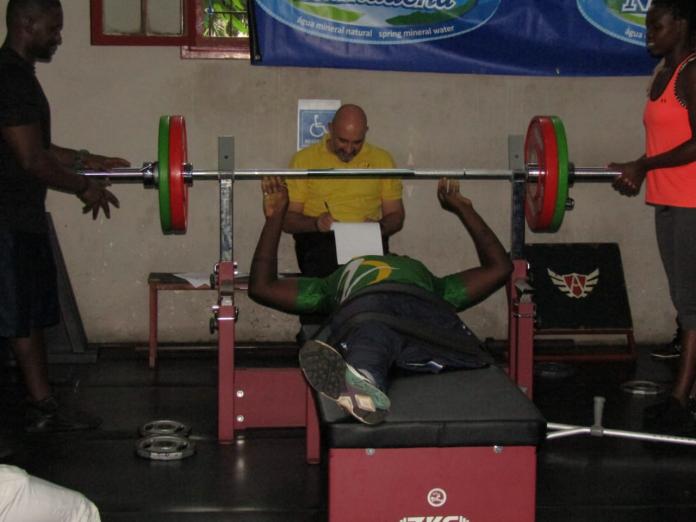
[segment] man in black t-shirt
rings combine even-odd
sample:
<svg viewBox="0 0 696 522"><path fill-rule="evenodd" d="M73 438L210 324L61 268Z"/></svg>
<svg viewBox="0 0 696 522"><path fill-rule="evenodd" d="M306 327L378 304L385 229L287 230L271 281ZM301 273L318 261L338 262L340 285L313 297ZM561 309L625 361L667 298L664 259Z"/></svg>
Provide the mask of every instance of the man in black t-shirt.
<svg viewBox="0 0 696 522"><path fill-rule="evenodd" d="M83 204L83 211L97 217L100 209L110 218L110 205L118 206L118 200L103 183L80 175L77 171L82 169L105 170L130 165L126 160L101 156L56 146L52 143L49 104L35 75L35 62L40 61L49 62L61 42L63 16L60 0L9 0L7 7L7 37L0 51L0 338L8 339L24 379L28 394L28 431L59 431L91 428L99 423L95 418L67 413L54 398L48 381L46 355L43 339L43 329L59 321L56 271L50 247L45 205L46 192L48 188L75 194Z"/></svg>

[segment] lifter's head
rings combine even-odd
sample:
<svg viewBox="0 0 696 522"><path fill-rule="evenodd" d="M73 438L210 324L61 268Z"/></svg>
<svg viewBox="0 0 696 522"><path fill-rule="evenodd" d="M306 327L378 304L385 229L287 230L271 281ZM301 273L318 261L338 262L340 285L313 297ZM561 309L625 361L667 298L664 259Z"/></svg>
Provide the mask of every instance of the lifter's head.
<svg viewBox="0 0 696 522"><path fill-rule="evenodd" d="M696 6L694 0L652 0L651 4L646 17L646 33L647 46L650 53L656 56L663 56L675 49L682 48L692 51L696 42L695 36L696 26Z"/></svg>
<svg viewBox="0 0 696 522"><path fill-rule="evenodd" d="M327 143L330 150L343 162L350 162L361 150L364 144L366 134L368 130L366 113L358 105L348 104L339 108L329 126L330 136Z"/></svg>
<svg viewBox="0 0 696 522"><path fill-rule="evenodd" d="M7 35L6 43L26 59L32 62L37 60L50 61L57 48L62 42L61 33L63 26L63 13L60 0L9 0L6 13Z"/></svg>

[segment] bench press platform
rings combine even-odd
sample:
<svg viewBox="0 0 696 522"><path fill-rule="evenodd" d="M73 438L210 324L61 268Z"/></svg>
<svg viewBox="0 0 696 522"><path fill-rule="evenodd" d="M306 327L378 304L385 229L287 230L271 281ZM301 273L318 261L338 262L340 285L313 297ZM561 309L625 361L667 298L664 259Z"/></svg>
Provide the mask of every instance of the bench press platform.
<svg viewBox="0 0 696 522"><path fill-rule="evenodd" d="M343 412L334 402L322 397L317 401L321 426L322 442L328 454L329 496L329 522L382 521L404 522L434 520L441 522L533 522L535 518L536 470L536 448L545 438L546 422L535 406L499 368L492 366L483 369L450 371L439 374L412 374L396 376L391 382L388 393L392 402L391 410L384 423L374 426L361 424Z"/></svg>

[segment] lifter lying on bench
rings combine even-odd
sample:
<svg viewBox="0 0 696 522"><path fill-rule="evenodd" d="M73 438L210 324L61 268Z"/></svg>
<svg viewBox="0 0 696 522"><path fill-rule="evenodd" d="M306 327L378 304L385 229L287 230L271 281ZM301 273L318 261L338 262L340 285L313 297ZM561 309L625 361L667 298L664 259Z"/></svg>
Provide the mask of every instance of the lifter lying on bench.
<svg viewBox="0 0 696 522"><path fill-rule="evenodd" d="M252 261L248 291L251 299L284 312L332 314L327 325L314 340L308 342L300 349L300 365L310 385L359 420L367 424L379 424L389 412L388 375L393 366L412 371L436 373L444 369L485 367L490 362L475 336L466 328L456 313L485 299L504 284L512 270L512 264L499 240L475 210L470 200L461 195L457 181L443 179L438 182L437 197L443 209L456 215L464 225L475 245L481 265L443 277L435 277L420 261L404 256L393 255L357 257L326 278L278 278L277 249L288 204L287 189L282 178L265 178L262 182L265 223Z"/></svg>

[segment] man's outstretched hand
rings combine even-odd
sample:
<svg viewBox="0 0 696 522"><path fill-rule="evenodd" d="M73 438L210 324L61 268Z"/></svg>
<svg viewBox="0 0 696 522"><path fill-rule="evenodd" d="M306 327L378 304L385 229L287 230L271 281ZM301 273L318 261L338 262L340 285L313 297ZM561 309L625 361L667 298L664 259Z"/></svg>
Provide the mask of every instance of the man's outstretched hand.
<svg viewBox="0 0 696 522"><path fill-rule="evenodd" d="M472 206L472 201L460 194L459 183L457 180L443 178L439 180L437 190L437 196L441 206L444 209L451 212L455 212L458 208L462 208L462 206Z"/></svg>
<svg viewBox="0 0 696 522"><path fill-rule="evenodd" d="M86 154L82 160L83 170L108 171L112 169L130 167L130 161L117 157L109 157L93 154Z"/></svg>
<svg viewBox="0 0 696 522"><path fill-rule="evenodd" d="M110 204L117 208L120 206L119 201L114 194L107 189L108 181L103 181L91 179L87 179L87 187L82 193L78 194L78 198L83 202L83 213L85 214L91 211L93 219L97 218L100 208L106 217L110 219Z"/></svg>
<svg viewBox="0 0 696 522"><path fill-rule="evenodd" d="M264 177L262 180L263 204L263 208L264 214L267 219L277 216L284 216L287 210L289 199L287 186L284 179L280 177Z"/></svg>

